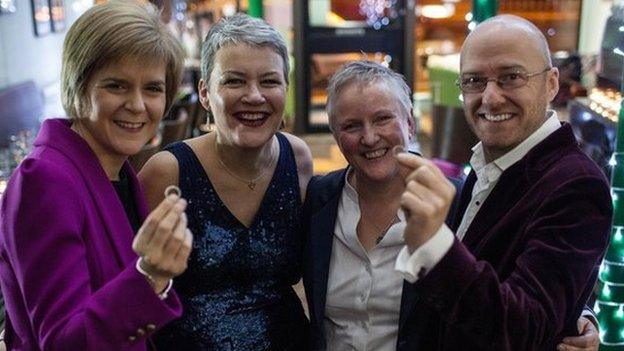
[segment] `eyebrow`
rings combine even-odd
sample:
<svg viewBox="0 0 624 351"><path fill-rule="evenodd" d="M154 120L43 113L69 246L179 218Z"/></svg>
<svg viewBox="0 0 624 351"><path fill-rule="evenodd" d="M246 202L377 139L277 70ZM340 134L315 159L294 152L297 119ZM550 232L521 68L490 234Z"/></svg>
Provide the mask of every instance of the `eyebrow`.
<svg viewBox="0 0 624 351"><path fill-rule="evenodd" d="M106 77L102 79L101 78L101 82L109 82L107 81L118 83L129 84L130 82L126 79L114 77ZM155 79L157 80L148 81L147 84L152 84L163 85L167 84L161 79Z"/></svg>
<svg viewBox="0 0 624 351"><path fill-rule="evenodd" d="M525 67L519 64L508 64L510 65L505 65L500 67L496 67L496 71L500 71L519 70L526 71ZM473 71L461 72L460 75L483 75L483 72L479 70L475 71Z"/></svg>
<svg viewBox="0 0 624 351"><path fill-rule="evenodd" d="M227 74L237 75L241 76L245 76L246 75L244 72L233 70L226 70L222 72L224 75ZM274 70L267 72L261 74L260 77L264 77L277 74L278 76L280 73L280 71Z"/></svg>

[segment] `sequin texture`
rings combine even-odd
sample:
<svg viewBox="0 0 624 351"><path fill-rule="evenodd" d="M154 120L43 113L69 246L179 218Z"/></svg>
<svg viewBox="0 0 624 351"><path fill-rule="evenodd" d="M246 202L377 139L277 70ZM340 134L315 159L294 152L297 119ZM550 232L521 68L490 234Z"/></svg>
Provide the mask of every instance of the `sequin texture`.
<svg viewBox="0 0 624 351"><path fill-rule="evenodd" d="M174 281L174 287L181 299L184 309L183 316L160 331L155 340L158 350L302 350L307 348L307 321L300 302L291 286L299 280L302 240L299 236L300 204L297 170L293 152L285 136L278 132L280 154L275 171L253 223L248 229L229 211L219 198L197 158L189 146L182 142L171 145L167 149L177 157L180 171L180 187L188 202L187 212L190 228L194 234L193 250L187 271Z"/></svg>

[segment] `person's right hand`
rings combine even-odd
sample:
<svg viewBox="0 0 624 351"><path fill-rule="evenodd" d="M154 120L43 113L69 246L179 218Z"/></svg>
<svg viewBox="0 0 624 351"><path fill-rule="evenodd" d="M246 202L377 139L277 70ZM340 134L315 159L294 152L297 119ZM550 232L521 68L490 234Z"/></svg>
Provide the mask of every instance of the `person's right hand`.
<svg viewBox="0 0 624 351"><path fill-rule="evenodd" d="M409 250L410 254L430 239L443 225L455 195L455 187L444 175L442 171L431 161L416 155L403 152L395 156L399 163L412 172L405 178L406 188L401 197L401 206L407 216L407 222L404 232L404 238Z"/></svg>
<svg viewBox="0 0 624 351"><path fill-rule="evenodd" d="M187 219L184 211L188 202L176 195L170 195L159 204L149 215L139 230L133 242L132 248L140 257L139 265L153 278L154 289L158 294L165 289L170 279L179 275L187 269L187 262L191 251L193 238L191 232L187 228Z"/></svg>

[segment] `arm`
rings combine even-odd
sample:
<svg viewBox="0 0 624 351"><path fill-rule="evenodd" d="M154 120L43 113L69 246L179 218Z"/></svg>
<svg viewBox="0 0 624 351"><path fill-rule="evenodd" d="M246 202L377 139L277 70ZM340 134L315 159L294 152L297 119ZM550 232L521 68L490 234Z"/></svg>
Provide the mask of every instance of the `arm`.
<svg viewBox="0 0 624 351"><path fill-rule="evenodd" d="M581 310L576 301L586 298L595 279L594 266L602 256L607 243L611 212L608 191L599 178L586 177L559 185L532 213L532 217L526 219L527 224L517 236L508 238L511 246L521 235L530 237L526 244L517 247L522 250L514 261L513 269L504 281L499 280L499 271L488 262L477 260L472 253L456 240L440 261L421 279L416 282L422 302L434 308L444 321L447 343L454 345L472 345L476 348L492 347L503 349L540 349L548 346L553 347L558 335L571 335L576 331L570 328ZM406 229L406 241L420 243L425 242L429 238L415 228L416 223L407 222L410 229ZM408 207L417 211L418 204L411 202ZM407 235L415 235L421 238L408 241Z"/></svg>
<svg viewBox="0 0 624 351"><path fill-rule="evenodd" d="M179 165L174 155L166 151L162 151L157 153L149 159L137 175L145 194L150 211L154 209L164 198L164 191L168 185L179 185Z"/></svg>
<svg viewBox="0 0 624 351"><path fill-rule="evenodd" d="M134 267L134 262L123 268L119 274L94 291L93 282L97 277L91 276L90 267L97 258L90 256L87 247L90 235L84 198L72 185L74 180L61 166L46 161L29 159L25 161L13 178L2 212L3 239L8 263L15 277L20 296L26 310L29 321L38 344L45 350L97 350L101 349L120 350L127 349L144 340L135 337L138 327L149 330L148 325L159 328L181 314L179 302L173 295L162 302L142 275Z"/></svg>
<svg viewBox="0 0 624 351"><path fill-rule="evenodd" d="M297 166L302 203L305 201L306 190L309 182L313 174L313 160L310 149L304 141L297 137L287 133L283 133L288 139L292 147L294 153Z"/></svg>

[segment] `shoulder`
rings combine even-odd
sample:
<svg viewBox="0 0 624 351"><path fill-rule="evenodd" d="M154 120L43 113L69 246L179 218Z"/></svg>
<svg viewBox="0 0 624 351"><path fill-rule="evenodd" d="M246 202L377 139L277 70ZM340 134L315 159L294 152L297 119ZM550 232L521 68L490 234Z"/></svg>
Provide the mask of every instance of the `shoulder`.
<svg viewBox="0 0 624 351"><path fill-rule="evenodd" d="M553 163L548 167L547 171L542 173L543 179L559 185L564 186L570 183L585 182L594 182L598 184L602 184L605 188L608 188L608 181L602 170L587 156L579 148L575 147L561 152Z"/></svg>
<svg viewBox="0 0 624 351"><path fill-rule="evenodd" d="M314 200L325 202L332 198L341 191L344 185L346 169L340 169L321 176L316 176L312 178L309 184L307 197Z"/></svg>
<svg viewBox="0 0 624 351"><path fill-rule="evenodd" d="M63 193L71 192L76 186L69 187L66 185L74 185L79 181L81 172L73 163L66 159L61 157L50 157L53 155L43 155L46 157L36 158L27 158L21 162L11 178L13 184L18 183L26 188L35 192L41 187L48 193L50 189L54 189L57 187L64 189Z"/></svg>
<svg viewBox="0 0 624 351"><path fill-rule="evenodd" d="M71 162L63 162L59 163L48 159L42 159L26 158L14 172L2 197L2 213L3 221L17 221L13 223L33 224L23 218L38 218L38 222L46 217L53 218L58 222L79 222L85 201L91 194L84 188L81 174Z"/></svg>
<svg viewBox="0 0 624 351"><path fill-rule="evenodd" d="M311 152L309 147L303 140L298 137L288 133L282 132L282 133L287 139L292 147L295 158L297 165L299 176L311 177L313 172L313 161Z"/></svg>
<svg viewBox="0 0 624 351"><path fill-rule="evenodd" d="M160 151L151 157L145 164L138 174L138 178L142 182L148 178L155 178L164 177L168 178L174 176L177 178L178 170L179 166L176 158L170 151Z"/></svg>
<svg viewBox="0 0 624 351"><path fill-rule="evenodd" d="M170 185L178 185L179 177L179 167L178 162L174 155L167 151L160 151L149 159L138 174L138 179L144 191L149 210L152 210L162 201L164 189Z"/></svg>

